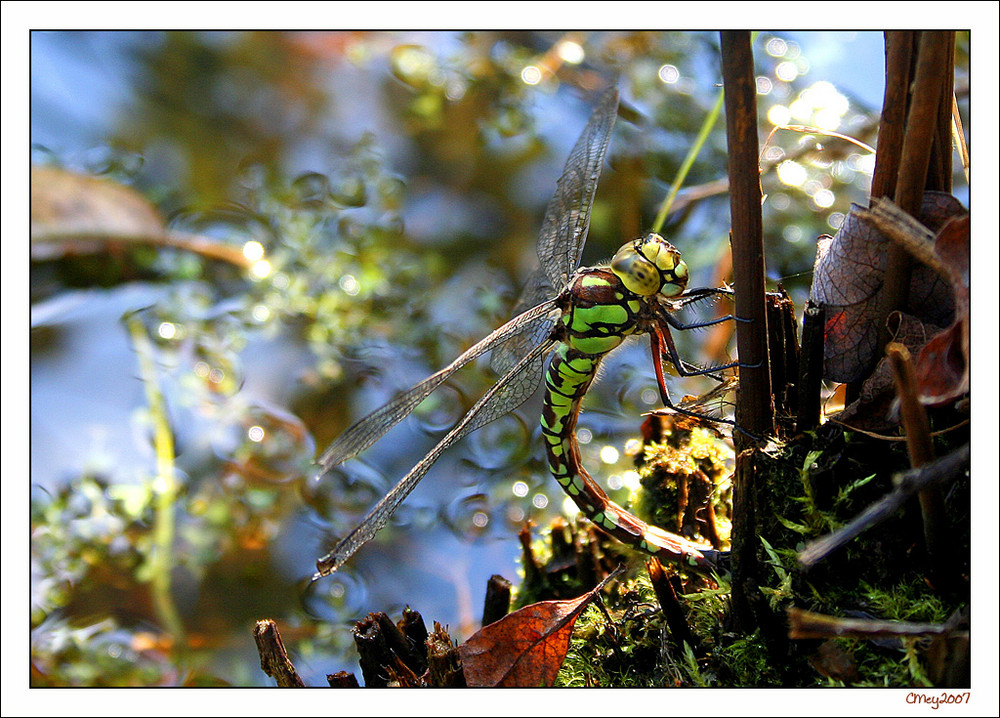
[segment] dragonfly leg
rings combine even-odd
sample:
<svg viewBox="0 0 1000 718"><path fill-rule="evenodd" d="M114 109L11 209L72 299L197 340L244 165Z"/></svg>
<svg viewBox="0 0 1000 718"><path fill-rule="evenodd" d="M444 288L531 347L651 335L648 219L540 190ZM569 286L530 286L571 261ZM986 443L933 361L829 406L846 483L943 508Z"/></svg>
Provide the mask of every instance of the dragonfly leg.
<svg viewBox="0 0 1000 718"><path fill-rule="evenodd" d="M654 362L662 361L663 349L665 347L671 362L680 376L688 376L711 375L716 372L731 368L742 366L738 361L702 369L692 369L688 363L681 361L668 326L664 326L661 322L651 334L651 338L654 343L653 349L654 353ZM661 318L672 319L669 314L663 314Z"/></svg>
<svg viewBox="0 0 1000 718"><path fill-rule="evenodd" d="M687 330L711 326L728 320L749 322L753 319L742 318L731 315L700 323L686 324L680 322L674 315L661 309L655 313L665 336L660 336L660 341L666 345L670 359L681 376L711 375L715 379L713 372L739 367L744 368L757 368L761 366L762 362L750 364L737 361L722 365L710 367L706 369L691 370L688 364L680 360L668 327L680 330Z"/></svg>
<svg viewBox="0 0 1000 718"><path fill-rule="evenodd" d="M689 289L680 297L680 301L673 306L675 309L702 301L719 295L730 297L734 295L733 290L725 288L710 288ZM725 321L750 322L754 320L730 314L705 322L701 322L686 324L669 314L667 320L674 328L681 330L708 327Z"/></svg>
<svg viewBox="0 0 1000 718"><path fill-rule="evenodd" d="M687 324L682 322L674 316L665 312L661 316L674 328L680 330L688 330L709 327L727 321L748 322L752 322L752 319L739 317L731 314L706 321Z"/></svg>
<svg viewBox="0 0 1000 718"><path fill-rule="evenodd" d="M671 400L665 382L662 369L663 361L663 347L666 346L671 361L681 374L687 376L710 373L710 370L682 374L681 367L682 363L679 358L668 327L657 326L650 334L652 356L659 390L662 401L666 407L678 413L700 419L731 426L744 435L756 441L761 438L746 431L733 420L710 416L678 407ZM740 365L737 362L719 368L726 368Z"/></svg>

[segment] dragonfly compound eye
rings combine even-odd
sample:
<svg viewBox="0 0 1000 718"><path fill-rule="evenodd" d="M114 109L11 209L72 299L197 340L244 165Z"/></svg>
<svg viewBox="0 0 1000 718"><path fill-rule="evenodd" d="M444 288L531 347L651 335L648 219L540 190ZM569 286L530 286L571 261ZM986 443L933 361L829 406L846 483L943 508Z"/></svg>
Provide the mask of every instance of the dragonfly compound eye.
<svg viewBox="0 0 1000 718"><path fill-rule="evenodd" d="M687 285L688 277L688 269L686 263L678 257L676 263L671 270L661 270L661 274L663 282L659 293L666 297L674 297L679 295L683 292Z"/></svg>
<svg viewBox="0 0 1000 718"><path fill-rule="evenodd" d="M611 269L621 280L627 289L640 296L651 296L660 290L661 282L660 273L655 264L636 248L639 242L630 242L620 248L611 262Z"/></svg>
<svg viewBox="0 0 1000 718"><path fill-rule="evenodd" d="M654 265L659 273L661 286L658 292L667 297L676 296L683 292L687 285L688 275L688 269L679 252L674 246L661 236L655 233L651 233L636 242L638 251Z"/></svg>

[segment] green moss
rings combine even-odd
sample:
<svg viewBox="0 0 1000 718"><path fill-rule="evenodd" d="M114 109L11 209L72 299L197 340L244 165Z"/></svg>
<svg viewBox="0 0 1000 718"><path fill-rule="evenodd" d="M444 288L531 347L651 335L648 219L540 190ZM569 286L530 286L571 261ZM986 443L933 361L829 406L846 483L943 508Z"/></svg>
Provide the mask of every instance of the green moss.
<svg viewBox="0 0 1000 718"><path fill-rule="evenodd" d="M731 447L714 431L684 415L651 415L648 427L656 433L656 438L645 443L643 453L637 462L642 488L634 500L636 514L655 525L693 540L714 541L720 549L728 546L731 523L730 519L732 495L730 472L733 455ZM712 528L703 523L707 517L714 519Z"/></svg>

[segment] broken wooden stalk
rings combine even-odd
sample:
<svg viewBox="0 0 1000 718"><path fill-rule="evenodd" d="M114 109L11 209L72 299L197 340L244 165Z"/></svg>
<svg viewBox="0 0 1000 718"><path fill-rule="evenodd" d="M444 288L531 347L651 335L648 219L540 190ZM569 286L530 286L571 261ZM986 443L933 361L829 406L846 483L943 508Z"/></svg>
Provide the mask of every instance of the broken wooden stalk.
<svg viewBox="0 0 1000 718"><path fill-rule="evenodd" d="M886 348L887 355L899 398L901 418L905 431L907 448L912 468L918 468L934 460L934 455L928 417L924 406L920 403L910 353L904 345L892 341ZM943 513L943 497L939 486L929 486L918 493L921 509L925 545L930 563L931 571L937 582L941 579L944 564L942 555L945 524Z"/></svg>

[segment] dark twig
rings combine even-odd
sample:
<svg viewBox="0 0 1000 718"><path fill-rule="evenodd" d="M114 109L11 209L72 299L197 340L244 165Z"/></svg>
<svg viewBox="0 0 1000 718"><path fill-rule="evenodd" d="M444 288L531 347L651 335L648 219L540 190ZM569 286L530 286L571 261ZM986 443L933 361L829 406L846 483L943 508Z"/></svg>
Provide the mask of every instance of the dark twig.
<svg viewBox="0 0 1000 718"><path fill-rule="evenodd" d="M265 674L275 679L279 687L305 687L304 683L298 675L285 650L281 637L273 620L267 619L258 621L255 625L253 633L261 661L261 667Z"/></svg>
<svg viewBox="0 0 1000 718"><path fill-rule="evenodd" d="M764 279L764 265L756 101L756 89L750 32L721 32L722 67L725 95L734 278L736 288L735 314L742 319L737 328L737 346L740 362L740 388L737 399L736 422L743 429L757 436L770 436L773 432L773 412L768 361ZM738 452L735 471L732 541L733 590L732 617L738 630L750 634L758 625L748 597L756 591L759 570L757 556L757 491L754 482L755 453L748 438L741 433L734 436Z"/></svg>
<svg viewBox="0 0 1000 718"><path fill-rule="evenodd" d="M767 314L770 379L773 394L775 427L778 436L785 436L791 428L791 423L796 411L798 396L795 388L798 380L799 355L800 351L797 332L794 305L784 288L779 285L778 292L768 292L765 297Z"/></svg>
<svg viewBox="0 0 1000 718"><path fill-rule="evenodd" d="M426 668L425 647L422 643L415 646L393 621L383 612L374 613L378 621L380 629L385 639L387 648L410 670L419 676ZM422 620L417 613L418 618L422 625Z"/></svg>
<svg viewBox="0 0 1000 718"><path fill-rule="evenodd" d="M646 562L646 567L659 603L667 622L671 637L679 647L686 643L695 651L699 646L689 627L675 590L662 565L657 559L653 558Z"/></svg>
<svg viewBox="0 0 1000 718"><path fill-rule="evenodd" d="M434 629L427 640L428 658L427 683L432 686L441 687L464 687L466 683L459 652L447 632L439 623L435 622Z"/></svg>
<svg viewBox="0 0 1000 718"><path fill-rule="evenodd" d="M359 657L359 662L366 687L388 687L390 675L387 669L393 662L393 656L387 645L377 614L370 613L366 618L356 623L352 632L355 644Z"/></svg>
<svg viewBox="0 0 1000 718"><path fill-rule="evenodd" d="M327 679L328 683L331 687L342 688L353 688L360 687L357 679L354 674L346 671L340 671L333 674L327 674Z"/></svg>
<svg viewBox="0 0 1000 718"><path fill-rule="evenodd" d="M524 568L525 576L524 581L525 585L539 585L541 578L541 570L535 557L531 544L531 527L530 523L526 522L519 531L518 537L522 550L522 564Z"/></svg>
<svg viewBox="0 0 1000 718"><path fill-rule="evenodd" d="M803 314L803 322L798 383L798 410L795 429L799 432L811 431L819 425L821 401L824 344L825 312L824 308L807 301Z"/></svg>
<svg viewBox="0 0 1000 718"><path fill-rule="evenodd" d="M484 627L506 616L509 611L511 599L511 582L501 576L494 574L489 580L487 586L482 623Z"/></svg>
<svg viewBox="0 0 1000 718"><path fill-rule="evenodd" d="M418 656L418 662L414 664L416 670L426 663L426 642L429 634L420 613L407 607L403 611L401 619L397 622L396 626L405 638L412 654Z"/></svg>
<svg viewBox="0 0 1000 718"><path fill-rule="evenodd" d="M835 617L816 613L795 607L789 607L787 611L790 639L811 639L837 637L851 637L869 639L892 637L939 635L950 633L955 630L955 626L949 623L941 624Z"/></svg>
<svg viewBox="0 0 1000 718"><path fill-rule="evenodd" d="M906 433L908 453L912 467L917 468L933 461L934 457L929 421L925 407L920 403L910 353L904 345L892 342L887 347L887 354L900 404L901 419ZM946 523L943 514L944 500L939 486L929 486L918 492L923 520L924 538L933 576L938 580L942 579L945 566L942 555L944 535Z"/></svg>
<svg viewBox="0 0 1000 718"><path fill-rule="evenodd" d="M963 447L942 458L915 469L911 469L896 476L896 486L894 490L870 506L846 525L836 531L808 544L798 557L799 563L807 569L813 566L835 550L844 545L865 531L890 517L910 498L924 488L946 481L968 466L970 455L969 445Z"/></svg>

